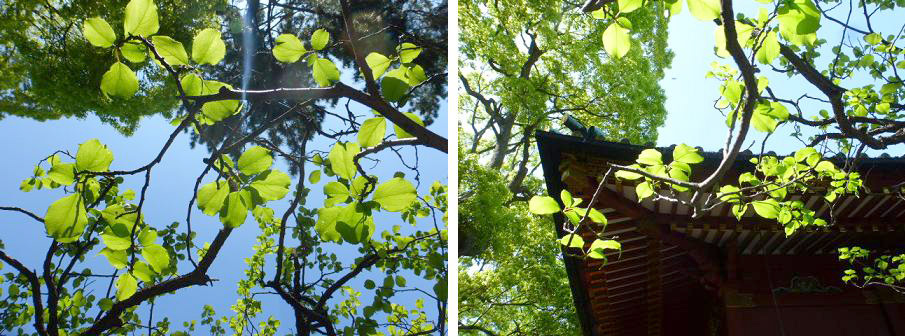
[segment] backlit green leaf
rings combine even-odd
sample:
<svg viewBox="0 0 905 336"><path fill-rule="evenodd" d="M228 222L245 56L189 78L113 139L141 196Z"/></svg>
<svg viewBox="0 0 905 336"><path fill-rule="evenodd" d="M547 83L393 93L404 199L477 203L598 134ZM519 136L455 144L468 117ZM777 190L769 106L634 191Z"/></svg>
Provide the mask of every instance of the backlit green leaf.
<svg viewBox="0 0 905 336"><path fill-rule="evenodd" d="M751 203L754 208L755 212L762 217L770 219L776 219L779 212L779 205L774 199L768 199L763 201L755 201Z"/></svg>
<svg viewBox="0 0 905 336"><path fill-rule="evenodd" d="M693 16L703 21L709 21L720 17L721 9L721 5L720 0L687 0L688 7Z"/></svg>
<svg viewBox="0 0 905 336"><path fill-rule="evenodd" d="M110 66L108 71L104 73L101 83L101 89L106 95L127 98L132 96L138 91L138 81L136 75L129 67L122 63L117 62Z"/></svg>
<svg viewBox="0 0 905 336"><path fill-rule="evenodd" d="M244 175L251 175L260 173L270 168L273 162L273 159L271 155L271 151L261 146L254 146L245 151L240 157L238 161L238 168Z"/></svg>
<svg viewBox="0 0 905 336"><path fill-rule="evenodd" d="M113 159L113 155L111 151L97 139L92 139L80 144L76 157L75 169L79 171L84 171L103 172L109 170L109 167Z"/></svg>
<svg viewBox="0 0 905 336"><path fill-rule="evenodd" d="M330 39L330 33L323 29L318 29L312 34L311 40L312 48L316 50L321 50L325 48L328 43Z"/></svg>
<svg viewBox="0 0 905 336"><path fill-rule="evenodd" d="M157 10L155 3L151 0L131 0L127 5L125 10L124 27L124 31L126 35L139 35L147 37L157 33L159 26Z"/></svg>
<svg viewBox="0 0 905 336"><path fill-rule="evenodd" d="M398 52L402 63L410 63L419 56L423 49L411 43L403 43L396 48Z"/></svg>
<svg viewBox="0 0 905 336"><path fill-rule="evenodd" d="M159 55L170 65L186 65L190 62L188 56L181 42L175 40L168 36L158 35L151 38L153 44Z"/></svg>
<svg viewBox="0 0 905 336"><path fill-rule="evenodd" d="M170 260L170 256L167 250L163 247L157 244L152 244L142 248L141 253L145 260L148 262L155 272L162 273L164 269L168 267Z"/></svg>
<svg viewBox="0 0 905 336"><path fill-rule="evenodd" d="M206 184L200 188L197 195L198 207L207 215L212 216L220 211L229 192L228 182L220 180L222 181L217 181Z"/></svg>
<svg viewBox="0 0 905 336"><path fill-rule="evenodd" d="M529 211L532 213L541 215L548 214L552 214L560 211L561 209L559 205L556 200L551 197L547 196L533 196L529 201Z"/></svg>
<svg viewBox="0 0 905 336"><path fill-rule="evenodd" d="M306 51L306 50L303 44L295 35L289 34L282 34L277 37L275 46L272 51L274 56L278 61L286 63L293 63L299 60L299 59Z"/></svg>
<svg viewBox="0 0 905 336"><path fill-rule="evenodd" d="M74 179L75 173L75 163L60 163L55 165L54 165L48 173L48 178L57 183L61 185L71 185L76 180Z"/></svg>
<svg viewBox="0 0 905 336"><path fill-rule="evenodd" d="M240 100L222 100L220 101L214 101L205 103L202 107L202 115L207 119L208 123L218 122L238 113L240 105ZM208 80L202 80L201 95L209 95L218 93L221 88L225 87L232 90L232 86L218 81Z"/></svg>
<svg viewBox="0 0 905 336"><path fill-rule="evenodd" d="M322 87L328 87L334 82L339 80L340 75L339 71L333 62L328 59L322 58L316 58L311 65L312 67L312 74L316 82Z"/></svg>
<svg viewBox="0 0 905 336"><path fill-rule="evenodd" d="M582 237L576 234L567 234L560 239L560 243L565 246L573 248L583 248L584 244L584 241Z"/></svg>
<svg viewBox="0 0 905 336"><path fill-rule="evenodd" d="M641 152L636 160L636 162L647 165L662 165L662 154L658 151L654 149L646 149Z"/></svg>
<svg viewBox="0 0 905 336"><path fill-rule="evenodd" d="M408 181L402 178L397 177L382 183L377 187L373 195L373 200L377 202L386 210L396 212L404 210L416 199L417 195L414 186Z"/></svg>
<svg viewBox="0 0 905 336"><path fill-rule="evenodd" d="M647 198L653 195L654 191L650 183L648 182L643 182L641 183L637 184L635 189L639 200L642 200Z"/></svg>
<svg viewBox="0 0 905 336"><path fill-rule="evenodd" d="M117 269L121 270L128 266L128 255L126 250L114 250L107 248L103 248L99 253L100 255L104 255L107 259L110 264Z"/></svg>
<svg viewBox="0 0 905 336"><path fill-rule="evenodd" d="M376 117L365 120L360 127L358 135L358 141L361 147L372 147L380 143L383 139L386 133L386 119L382 117Z"/></svg>
<svg viewBox="0 0 905 336"><path fill-rule="evenodd" d="M264 201L272 201L282 199L289 192L288 188L291 182L290 176L278 170L269 170L260 175L257 176L250 186L256 191Z"/></svg>
<svg viewBox="0 0 905 336"><path fill-rule="evenodd" d="M73 194L64 197L52 203L47 210L45 217L45 227L48 234L59 242L64 243L72 242L77 240L83 232L88 222L87 211L84 203L78 194Z"/></svg>
<svg viewBox="0 0 905 336"><path fill-rule="evenodd" d="M762 64L770 64L779 56L780 52L780 45L779 45L776 33L770 30L765 38L760 48L757 52L756 57L758 62Z"/></svg>
<svg viewBox="0 0 905 336"><path fill-rule="evenodd" d="M116 294L117 300L120 301L124 300L132 296L136 292L137 288L137 282L135 278L129 273L125 273L120 275L116 282L117 293Z"/></svg>
<svg viewBox="0 0 905 336"><path fill-rule="evenodd" d="M220 222L227 226L234 228L238 227L244 223L248 213L248 207L243 199L242 200L241 192L229 192L220 211Z"/></svg>
<svg viewBox="0 0 905 336"><path fill-rule="evenodd" d="M617 0L617 3L620 13L628 13L640 8L642 4L642 0Z"/></svg>
<svg viewBox="0 0 905 336"><path fill-rule="evenodd" d="M221 37L221 32L215 29L207 28L198 33L193 39L192 50L192 59L199 64L209 64L214 65L218 63L224 58L226 50L225 48L225 44Z"/></svg>
<svg viewBox="0 0 905 336"><path fill-rule="evenodd" d="M621 58L627 54L631 46L631 42L629 32L628 30L622 27L618 23L614 22L607 27L602 36L604 48L608 54L615 58Z"/></svg>
<svg viewBox="0 0 905 336"><path fill-rule="evenodd" d="M114 43L116 39L115 33L111 26L103 19L99 17L93 17L85 20L83 24L83 36L93 45L99 47L111 47Z"/></svg>
<svg viewBox="0 0 905 336"><path fill-rule="evenodd" d="M381 93L388 101L395 102L401 100L408 93L410 86L408 83L408 78L406 74L406 69L402 68L397 68L387 73L381 81Z"/></svg>
<svg viewBox="0 0 905 336"><path fill-rule="evenodd" d="M360 152L359 144L350 142L346 143L337 142L332 149L328 156L333 172L339 176L348 180L350 180L357 174L357 168L354 163L354 156Z"/></svg>
<svg viewBox="0 0 905 336"><path fill-rule="evenodd" d="M698 154L698 150L696 148L683 144L679 144L674 148L673 155L673 160L676 161L688 164L692 164L699 163L703 161L703 157Z"/></svg>
<svg viewBox="0 0 905 336"><path fill-rule="evenodd" d="M365 60L372 72L373 78L376 79L383 75L392 63L391 59L379 53L375 52L370 52L372 53L368 54Z"/></svg>
<svg viewBox="0 0 905 336"><path fill-rule="evenodd" d="M127 42L119 49L124 58L133 63L138 63L142 62L146 59L147 55L147 48L142 44L134 42Z"/></svg>

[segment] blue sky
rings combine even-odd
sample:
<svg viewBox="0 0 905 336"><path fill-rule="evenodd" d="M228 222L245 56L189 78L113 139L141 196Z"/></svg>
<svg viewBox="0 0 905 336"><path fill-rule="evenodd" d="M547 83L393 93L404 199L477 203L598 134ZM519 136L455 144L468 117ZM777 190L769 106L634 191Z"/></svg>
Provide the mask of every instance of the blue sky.
<svg viewBox="0 0 905 336"><path fill-rule="evenodd" d="M116 156L110 169L133 169L150 162L174 128L160 116L143 119L132 137L125 137L93 116L82 120L73 118L40 122L22 118L8 117L0 121L0 139L5 159L0 167L0 205L22 207L43 216L50 203L64 195L61 190L36 190L26 193L19 190L20 181L31 176L34 165L43 158L57 150L68 150L74 154L81 142L96 138L109 147ZM244 277L244 258L250 257L259 230L251 215L245 223L233 232L208 273L216 281L214 287L198 286L181 290L176 294L158 298L155 310L155 321L168 316L173 323L170 330L182 330L182 321L198 320L204 304L211 304L220 315L233 315L229 307L237 301L236 282ZM190 148L188 134L181 134L159 164L154 168L144 210L146 221L153 226L161 228L175 221L181 223L180 231L184 232L185 215L195 181L205 166L201 160L210 155L203 147ZM17 213L0 211L0 224L4 228L0 236L6 246L5 251L31 268L39 268L45 252L51 241L46 235L43 225ZM421 181L418 190L419 195L428 195L430 186L435 180L448 185L446 155L433 149L418 148ZM373 156L381 161L377 164L365 163L365 169L383 179L390 178L397 171L403 171L409 179L415 174L401 165L396 155L388 150ZM217 218L204 215L196 207L192 219L193 228L198 232L197 246L211 241L221 225ZM288 331L293 325L291 308L273 295L263 296L264 320L269 314L283 321L281 330ZM75 271L91 266L96 274L109 274L114 270L96 250L87 254L86 263L77 265ZM411 233L415 230L402 221L396 213L375 215L378 238L380 232L398 224ZM368 277L380 284L384 276L371 273L349 283L365 293L360 298L363 304L371 304L372 297L362 284ZM446 100L442 100L439 117L429 128L440 135L447 136ZM323 201L322 186L333 178L323 176L320 182L313 187L308 199L308 207L315 207ZM353 246L338 246L336 251L341 260L347 261L359 254ZM414 301L423 296L403 292L397 295L399 302L414 310ZM309 149L329 151L332 145L321 137L308 145ZM408 287L418 287L430 293L432 284L408 276ZM142 176L126 177L126 187L139 191L143 180ZM269 204L280 215L288 206L289 196L283 201ZM433 226L433 220L429 217L419 220L417 228L426 231ZM370 116L369 109L352 103L352 109L357 115ZM437 318L436 308L427 299L426 310L431 321ZM96 296L103 297L106 282L93 285ZM180 274L191 270L191 265L186 262L180 264ZM285 162L278 159L274 166L287 173ZM409 158L413 156L413 148L404 148L401 152ZM146 320L148 307L144 304L139 310ZM336 121L327 120L326 129L335 126ZM309 163L306 173L316 169ZM442 227L442 213L436 218ZM343 101L338 107L346 114ZM214 178L210 173L204 183ZM297 245L291 239L287 246ZM348 77L343 77L344 82L351 83ZM6 267L3 273L13 269Z"/></svg>
<svg viewBox="0 0 905 336"><path fill-rule="evenodd" d="M691 16L686 5L678 16L672 18L669 27L669 47L676 53L671 68L666 71L664 78L660 83L667 96L666 108L668 115L663 127L659 129L658 147L681 143L702 147L708 151L718 151L722 149L727 133L724 116L712 107L719 96L720 80L704 77L711 68L710 64L715 61L735 67L731 59L718 58L713 51L715 44L714 32L716 25L710 21L701 21ZM762 71L757 75L766 75L774 92L781 98L794 99L805 93L818 97L824 96L801 78L789 79L783 74L774 73L769 67L761 66ZM804 146L789 134L793 131L789 125L779 127L767 142L766 149L784 155ZM891 15L877 14L871 22L876 31L897 32L901 25L901 18L897 19ZM838 43L842 31L836 23L823 19L821 28L818 32L818 38L827 39L831 45ZM751 0L734 1L736 12L756 17L759 7L769 7ZM744 149L755 139L759 141L751 149L756 152L765 133L759 132L751 128ZM857 87L873 82L861 77L842 82L843 87ZM817 115L819 109L829 109L827 105L812 105L803 105L806 117ZM819 69L825 69L831 55L827 49L817 63ZM830 14L843 20L847 11L847 6L841 6ZM857 27L865 27L862 16L852 15L852 24ZM901 145L886 151L892 155L903 155L905 151ZM862 42L860 34L854 33L848 40L855 42ZM881 152L867 151L873 157ZM787 106L790 112L794 112L793 107Z"/></svg>

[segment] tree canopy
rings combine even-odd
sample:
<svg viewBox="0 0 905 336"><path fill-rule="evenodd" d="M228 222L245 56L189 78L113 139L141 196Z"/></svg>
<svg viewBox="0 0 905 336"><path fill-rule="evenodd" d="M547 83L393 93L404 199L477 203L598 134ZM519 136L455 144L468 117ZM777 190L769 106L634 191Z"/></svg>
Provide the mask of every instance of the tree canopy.
<svg viewBox="0 0 905 336"><path fill-rule="evenodd" d="M80 47L59 51L79 57L83 46L112 56L95 60L100 73L68 83L133 109L142 109L142 98L159 89L175 99L173 129L157 149L147 150L147 162L137 167L123 167L101 138L61 146L59 151L41 155L29 177L21 182L21 192L61 191L65 196L48 202L45 213L5 204L0 209L43 224L50 245L40 265L26 265L0 243L0 260L10 267L0 280L7 285L0 330L40 335L129 333L144 329L155 335L235 332L271 335L291 330L297 334L444 334L446 330L447 269L446 188L442 181L421 183L418 149L447 153L447 139L426 127L410 105L415 89L435 76L446 77L441 63L428 72L418 59L426 51L401 28L402 42L382 53L360 46L377 34L363 34L374 22L354 20L352 5L344 0L334 4L342 24L335 32L320 28L301 35L285 29L264 57L307 68L311 86L276 86L246 90L218 80L210 66L222 63L231 48L217 24L185 30L187 36L166 35L163 16L174 15L150 0L133 0L103 15L83 15L63 43ZM228 246L232 232L249 221L258 225L257 244L246 262L245 278L234 285L239 295L229 317L205 306L198 321L172 327L165 312L153 311L156 297L176 295L190 286L219 286L208 272L228 260L216 260ZM214 145L193 187L185 186L194 195L188 204L173 204L173 211L186 212L185 221L164 225L144 208L153 182L167 179L157 174L177 137L187 132ZM315 127L324 118L349 128L343 133L325 137L326 146L312 140L318 127L306 128L296 147L276 145L261 135L290 116ZM247 127L254 102L291 101L280 113L254 127ZM292 322L267 317L260 295L275 296L294 313ZM347 100L345 114L328 111L326 117L304 109L320 101ZM214 237L198 237L192 227L211 219L221 226ZM208 131L231 118L238 121L218 140ZM339 48L353 56L347 66L337 66L332 55ZM275 156L290 161L295 179L274 165ZM85 256L101 254L110 264L95 268ZM395 173L375 170L368 162L377 162ZM139 182L139 191L125 188L125 181ZM288 202L285 212L274 211L278 202ZM159 72L159 76L145 76L144 69ZM146 317L138 307L150 308Z"/></svg>
<svg viewBox="0 0 905 336"><path fill-rule="evenodd" d="M459 1L460 45L459 82L459 191L459 330L464 334L537 334L566 335L578 333L578 327L559 247L551 223L528 212L528 199L544 192L536 172L539 162L534 145L534 132L559 126L565 116L570 115L588 125L595 125L610 137L641 143L653 141L666 115L663 105L665 97L658 84L673 55L666 47L666 22L654 9L631 12L633 31L632 48L619 59L607 54L601 18L581 14L574 3L546 1L466 1Z"/></svg>

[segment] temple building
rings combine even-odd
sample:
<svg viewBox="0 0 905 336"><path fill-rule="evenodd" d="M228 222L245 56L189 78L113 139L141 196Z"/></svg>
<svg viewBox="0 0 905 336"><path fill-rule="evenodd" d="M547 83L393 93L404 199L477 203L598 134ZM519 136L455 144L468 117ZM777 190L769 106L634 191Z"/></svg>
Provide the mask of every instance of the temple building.
<svg viewBox="0 0 905 336"><path fill-rule="evenodd" d="M837 247L856 246L892 253L901 253L905 245L905 200L885 188L905 181L905 158L878 157L858 159L857 170L861 173L865 188L861 194L841 197L832 205L816 194L788 195L793 199L801 200L820 217L835 223L824 228L800 229L788 238L779 223L756 216L750 208L740 221L730 213L729 206L721 205L694 219L687 206L664 200L653 201L651 197L638 204L633 181L609 180L593 207L605 213L608 220L604 239L614 239L622 243L622 253L609 253L606 266L598 260L564 256L576 309L585 335L625 336L630 335L683 335L752 336L777 335L864 336L905 335L905 296L882 286L868 286L863 289L842 282L841 278L847 265L838 259ZM631 165L641 151L649 147L595 140L599 134L585 131L588 136L572 136L546 132L536 134L548 194L557 199L564 189L585 200L582 206L587 206L609 163ZM700 152L705 161L695 165L691 181L699 181L715 169L721 158L721 153ZM737 181L740 172L753 171L750 153L742 153L724 181ZM554 215L558 236L564 236L562 215ZM671 160L672 148L660 148L665 163ZM586 230L581 232L588 247L596 237Z"/></svg>

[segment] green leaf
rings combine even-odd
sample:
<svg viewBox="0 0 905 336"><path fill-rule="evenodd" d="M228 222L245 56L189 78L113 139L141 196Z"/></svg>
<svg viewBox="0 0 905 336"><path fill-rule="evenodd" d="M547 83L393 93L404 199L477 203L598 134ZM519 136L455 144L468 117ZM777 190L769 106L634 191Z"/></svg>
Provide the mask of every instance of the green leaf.
<svg viewBox="0 0 905 336"><path fill-rule="evenodd" d="M198 203L198 207L207 215L212 216L220 211L226 198L229 193L228 183L225 181L216 181L204 185L199 190L197 195Z"/></svg>
<svg viewBox="0 0 905 336"><path fill-rule="evenodd" d="M128 256L126 250L114 250L107 248L103 248L99 253L100 255L104 255L107 259L110 264L117 269L121 270L128 266Z"/></svg>
<svg viewBox="0 0 905 336"><path fill-rule="evenodd" d="M816 7L811 0L791 0L780 6L777 11L779 23L780 34L787 40L795 45L812 45L816 40L816 32L820 26L821 13Z"/></svg>
<svg viewBox="0 0 905 336"><path fill-rule="evenodd" d="M757 61L762 64L770 64L779 56L780 52L780 46L775 32L769 31L764 39L762 44L759 50L757 51L756 56Z"/></svg>
<svg viewBox="0 0 905 336"><path fill-rule="evenodd" d="M291 183L290 177L286 174L277 170L269 170L260 175L257 176L250 186L253 189L258 192L261 198L266 201L272 201L282 199L289 191L288 187Z"/></svg>
<svg viewBox="0 0 905 336"><path fill-rule="evenodd" d="M322 58L316 58L312 64L312 74L316 82L322 87L326 87L332 85L332 83L339 80L340 75L339 71L333 62L328 59Z"/></svg>
<svg viewBox="0 0 905 336"><path fill-rule="evenodd" d="M321 50L325 48L328 43L330 39L330 33L323 29L317 29L313 34L311 38L311 42L313 49L317 50Z"/></svg>
<svg viewBox="0 0 905 336"><path fill-rule="evenodd" d="M109 167L113 159L113 155L111 151L97 139L92 139L80 144L76 157L75 169L79 171L84 171L103 172L109 170Z"/></svg>
<svg viewBox="0 0 905 336"><path fill-rule="evenodd" d="M376 286L375 282L372 280L369 279L364 282L364 286L365 288L370 290L375 288Z"/></svg>
<svg viewBox="0 0 905 336"><path fill-rule="evenodd" d="M341 208L342 210L337 218L336 229L345 241L354 244L362 243L369 241L376 228L372 217L359 211L359 205L356 203L352 203Z"/></svg>
<svg viewBox="0 0 905 336"><path fill-rule="evenodd" d="M652 185L648 182L643 182L636 185L636 193L638 197L638 201L643 200L653 195L654 191Z"/></svg>
<svg viewBox="0 0 905 336"><path fill-rule="evenodd" d="M410 138L414 138L415 136L407 132L397 125L394 124L394 129L397 139ZM414 113L410 112L405 112L404 115L405 115L419 125L424 126L424 122L419 116Z"/></svg>
<svg viewBox="0 0 905 336"><path fill-rule="evenodd" d="M378 117L365 120L360 127L358 135L358 141L361 147L372 147L382 142L386 132L386 119L382 117Z"/></svg>
<svg viewBox="0 0 905 336"><path fill-rule="evenodd" d="M118 301L122 301L132 296L136 292L137 288L137 282L135 278L129 273L124 273L117 279L116 283L117 291L116 296Z"/></svg>
<svg viewBox="0 0 905 336"><path fill-rule="evenodd" d="M629 180L636 180L642 177L643 177L643 175L633 172L625 170L619 170L615 172L615 177L622 179ZM636 168L641 168L636 165L633 165L629 167Z"/></svg>
<svg viewBox="0 0 905 336"><path fill-rule="evenodd" d="M106 246L106 248L117 251L122 250L126 250L132 246L131 233L130 229L125 224L116 224L108 227L101 236Z"/></svg>
<svg viewBox="0 0 905 336"><path fill-rule="evenodd" d="M143 44L132 42L128 42L123 44L123 45L120 49L122 56L132 63L138 63L142 62L146 59L147 55L147 48Z"/></svg>
<svg viewBox="0 0 905 336"><path fill-rule="evenodd" d="M582 237L576 234L567 234L560 239L560 243L565 246L573 248L583 248L584 244L584 241Z"/></svg>
<svg viewBox="0 0 905 336"><path fill-rule="evenodd" d="M356 154L360 152L359 144L350 142L346 143L337 142L332 149L328 156L333 172L339 176L348 180L350 180L357 174L357 168L353 160Z"/></svg>
<svg viewBox="0 0 905 336"><path fill-rule="evenodd" d="M109 96L115 96L124 98L128 98L134 95L138 89L138 81L136 75L129 67L122 63L116 61L102 77L101 86L102 92Z"/></svg>
<svg viewBox="0 0 905 336"><path fill-rule="evenodd" d="M124 31L126 35L139 35L147 37L157 33L159 26L157 10L156 6L152 0L131 0L127 5L125 10L124 27Z"/></svg>
<svg viewBox="0 0 905 336"><path fill-rule="evenodd" d="M373 200L379 203L384 210L395 212L401 211L407 208L417 197L415 187L408 181L402 178L396 177L380 184L376 189L373 195Z"/></svg>
<svg viewBox="0 0 905 336"><path fill-rule="evenodd" d="M168 36L158 35L151 38L153 44L159 55L170 65L186 65L190 62L188 56L181 42L175 40Z"/></svg>
<svg viewBox="0 0 905 336"><path fill-rule="evenodd" d="M140 261L136 261L133 267L132 273L136 277L144 282L148 283L152 282L153 278L156 274L150 267L147 263Z"/></svg>
<svg viewBox="0 0 905 336"><path fill-rule="evenodd" d="M170 256L167 250L163 247L157 244L152 244L145 247L140 251L145 260L148 262L155 272L159 273L163 273L163 270L167 268L169 264L170 260Z"/></svg>
<svg viewBox="0 0 905 336"><path fill-rule="evenodd" d="M533 196L529 201L529 211L532 213L541 215L548 214L552 214L560 211L561 209L559 205L556 200L551 197L547 196Z"/></svg>
<svg viewBox="0 0 905 336"><path fill-rule="evenodd" d="M662 154L658 151L654 149L646 149L641 152L636 160L636 162L647 165L662 165Z"/></svg>
<svg viewBox="0 0 905 336"><path fill-rule="evenodd" d="M228 117L238 113L240 105L240 100L223 100L221 101L206 102L202 107L202 116L207 119L208 124L226 119ZM204 80L202 82L200 95L210 95L218 93L221 88L225 87L232 90L232 86L218 81Z"/></svg>
<svg viewBox="0 0 905 336"><path fill-rule="evenodd" d="M199 64L206 64L215 65L223 59L226 51L224 42L221 37L221 32L214 29L208 28L201 31L194 37L192 47L192 59Z"/></svg>
<svg viewBox="0 0 905 336"><path fill-rule="evenodd" d="M323 191L325 195L329 198L335 198L339 201L345 201L351 194L348 188L343 184L339 182L333 181L324 185Z"/></svg>
<svg viewBox="0 0 905 336"><path fill-rule="evenodd" d="M318 209L318 218L314 228L318 233L320 238L324 241L341 242L341 236L336 229L336 225L337 219L343 210L343 207L326 207Z"/></svg>
<svg viewBox="0 0 905 336"><path fill-rule="evenodd" d="M642 4L642 0L617 0L617 3L620 13L628 13L640 8Z"/></svg>
<svg viewBox="0 0 905 336"><path fill-rule="evenodd" d="M220 221L226 226L234 228L238 227L244 223L248 213L248 207L242 197L240 192L230 192L227 196L220 212Z"/></svg>
<svg viewBox="0 0 905 336"><path fill-rule="evenodd" d="M409 86L414 87L418 85L428 79L424 71L424 69L418 64L407 67L406 73L406 77L408 81Z"/></svg>
<svg viewBox="0 0 905 336"><path fill-rule="evenodd" d="M365 59L368 66L371 70L374 79L376 79L383 75L392 63L392 60L381 54L376 52L370 52Z"/></svg>
<svg viewBox="0 0 905 336"><path fill-rule="evenodd" d="M252 175L260 173L270 168L273 162L270 150L260 146L254 146L244 152L240 157L238 161L238 168L244 175Z"/></svg>
<svg viewBox="0 0 905 336"><path fill-rule="evenodd" d="M76 180L74 179L75 173L75 163L59 163L52 167L48 174L48 178L57 183L61 185L71 185Z"/></svg>
<svg viewBox="0 0 905 336"><path fill-rule="evenodd" d="M674 148L673 153L673 160L676 161L688 164L692 164L699 163L703 161L703 157L698 154L698 150L696 148L683 144L679 144Z"/></svg>
<svg viewBox="0 0 905 336"><path fill-rule="evenodd" d="M63 243L75 242L83 232L88 222L87 211L80 195L74 194L64 197L52 203L49 207L45 215L45 226L47 233L57 241Z"/></svg>
<svg viewBox="0 0 905 336"><path fill-rule="evenodd" d="M276 40L276 45L273 49L272 52L274 56L278 61L286 63L293 63L299 60L299 59L306 51L306 50L303 44L295 35L289 34L280 34Z"/></svg>
<svg viewBox="0 0 905 336"><path fill-rule="evenodd" d="M618 23L614 22L607 27L602 36L603 45L606 52L613 57L617 59L621 58L627 54L631 46L631 42L629 32L628 30L622 27Z"/></svg>
<svg viewBox="0 0 905 336"><path fill-rule="evenodd" d="M595 259L605 259L606 250L616 250L621 251L622 249L621 245L618 241L612 240L604 240L596 239L591 245L589 249L588 256Z"/></svg>
<svg viewBox="0 0 905 336"><path fill-rule="evenodd" d="M408 92L410 88L406 71L404 68L397 68L386 74L381 81L381 95L389 101L393 102L400 101Z"/></svg>
<svg viewBox="0 0 905 336"><path fill-rule="evenodd" d="M157 231L146 226L139 232L138 238L140 243L144 246L146 246L154 244L157 238Z"/></svg>
<svg viewBox="0 0 905 336"><path fill-rule="evenodd" d="M669 11L669 16L673 16L677 15L682 12L683 5L683 1L681 0L666 0L667 7Z"/></svg>
<svg viewBox="0 0 905 336"><path fill-rule="evenodd" d="M423 49L411 43L402 43L397 49L400 59L402 63L411 63L414 59L418 57Z"/></svg>
<svg viewBox="0 0 905 336"><path fill-rule="evenodd" d="M755 201L751 203L754 208L755 212L762 217L770 219L776 219L779 212L779 205L774 199L768 199L763 201Z"/></svg>
<svg viewBox="0 0 905 336"><path fill-rule="evenodd" d="M863 38L864 41L871 45L876 45L880 44L883 40L881 35L877 33L869 33L871 34L864 35Z"/></svg>
<svg viewBox="0 0 905 336"><path fill-rule="evenodd" d="M321 174L322 174L320 170L313 170L309 175L308 179L310 183L315 184L319 182L321 178Z"/></svg>
<svg viewBox="0 0 905 336"><path fill-rule="evenodd" d="M83 36L93 45L99 47L110 47L115 43L116 35L111 26L103 19L99 17L93 17L85 20L83 24Z"/></svg>
<svg viewBox="0 0 905 336"><path fill-rule="evenodd" d="M608 221L604 214L597 210L598 209L591 208L590 213L589 211L588 218L590 219L595 223L601 224L605 226L606 224L607 226Z"/></svg>
<svg viewBox="0 0 905 336"><path fill-rule="evenodd" d="M565 208L569 208L573 206L573 198L571 194L568 190L564 189L561 191L560 200L562 201L563 205Z"/></svg>
<svg viewBox="0 0 905 336"><path fill-rule="evenodd" d="M721 4L720 0L687 0L688 7L693 16L703 21L710 21L719 18L721 13Z"/></svg>
<svg viewBox="0 0 905 336"><path fill-rule="evenodd" d="M203 80L198 76L190 72L181 78L180 83L187 96L197 96L202 95L203 87Z"/></svg>

